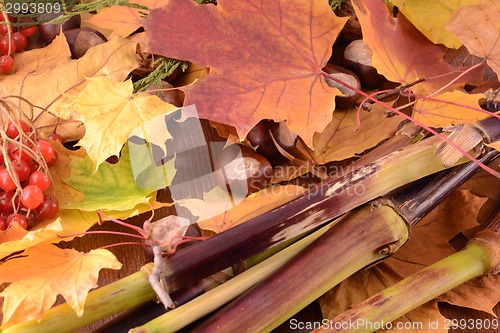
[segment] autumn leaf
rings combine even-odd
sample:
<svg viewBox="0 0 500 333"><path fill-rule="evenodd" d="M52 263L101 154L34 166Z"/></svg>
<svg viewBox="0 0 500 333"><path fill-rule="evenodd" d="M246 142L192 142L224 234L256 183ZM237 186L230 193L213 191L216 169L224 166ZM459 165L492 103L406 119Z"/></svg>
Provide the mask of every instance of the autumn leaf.
<svg viewBox="0 0 500 333"><path fill-rule="evenodd" d="M412 90L425 95L442 87L458 75L458 68L451 66L443 60L445 54L447 50L443 45L438 45L431 42L406 19L403 15L399 15L395 18L390 14L384 2L378 1L352 1L362 28L364 42L373 50L372 63L379 73L385 76L388 80L401 83L410 83L422 78L428 79L412 88ZM453 84L450 84L447 90L454 90L472 77L466 75ZM478 71L471 74L481 76ZM468 68L460 68L461 72Z"/></svg>
<svg viewBox="0 0 500 333"><path fill-rule="evenodd" d="M66 167L62 163L70 165L71 173L67 178L57 178L54 180L56 187L56 193L61 193L60 198L60 207L63 209L78 209L83 211L110 210L129 210L139 204L151 202L154 196L151 189L139 188L136 184L128 152L128 147L123 148L120 159L116 164L103 163L96 173L93 173L93 164L89 157L84 157L70 156L65 158L57 168L62 168Z"/></svg>
<svg viewBox="0 0 500 333"><path fill-rule="evenodd" d="M468 5L476 4L479 0L456 0L434 1L426 2L415 0L391 0L390 2L396 6L401 13L421 32L431 41L436 44L442 44L450 48L457 48L461 46L462 42L445 28L446 24L449 22L453 12L458 9Z"/></svg>
<svg viewBox="0 0 500 333"><path fill-rule="evenodd" d="M500 76L500 22L497 17L500 17L500 7L498 1L492 0L483 0L477 5L461 7L452 18L447 28L459 38L467 48L470 53L486 59L490 67Z"/></svg>
<svg viewBox="0 0 500 333"><path fill-rule="evenodd" d="M178 108L165 102L156 96L145 93L133 94L133 86L131 81L119 82L103 77L88 78L85 88L77 95L65 96L65 100L55 106L53 112L65 119L79 119L85 124L86 133L79 143L86 151L93 163L92 171L96 172L98 168L109 156L118 155L123 145L131 135L132 131L154 117L169 114Z"/></svg>
<svg viewBox="0 0 500 333"><path fill-rule="evenodd" d="M323 132L315 134L313 139L314 147L314 154L316 162L321 164L333 161L338 161L352 157L376 145L385 139L394 135L402 118L398 116L389 118L387 112L377 105L373 105L371 112L367 112L361 111L360 117L361 125L360 129L356 131L356 110L336 110L333 115L333 119L327 126Z"/></svg>
<svg viewBox="0 0 500 333"><path fill-rule="evenodd" d="M138 64L135 58L136 44L123 38L116 38L92 48L81 58L77 60L72 59L64 34L60 34L48 47L15 54L16 72L11 75L5 75L0 78L0 96L14 95L21 96L39 107L51 110L52 104L59 100L65 92L74 94L84 88L87 78L96 77L105 77L111 80L123 81ZM66 138L77 139L81 137L83 130L79 122L70 124L58 126L58 133ZM42 128L48 125L52 125L58 120L54 116L46 113L40 117L36 118L42 111L37 108L33 111L37 127ZM44 129L50 131L54 127Z"/></svg>
<svg viewBox="0 0 500 333"><path fill-rule="evenodd" d="M424 124L433 127L442 127L474 122L489 117L489 113L470 109L466 107L479 109L478 99L485 97L483 94L470 94L457 90L452 92L447 92L433 97L434 100L428 100L424 99L418 100L414 108L413 117Z"/></svg>
<svg viewBox="0 0 500 333"><path fill-rule="evenodd" d="M197 199L178 200L177 205L187 208L195 215L199 217L198 224L201 228L219 233L232 227L242 223L252 218L292 200L305 192L305 188L293 185L280 186L276 185L252 194L245 198L239 198L230 197L227 192L218 187L209 192L205 193L203 200Z"/></svg>
<svg viewBox="0 0 500 333"><path fill-rule="evenodd" d="M112 6L100 10L97 14L92 16L87 22L97 27L112 30L110 37L117 36L126 37L130 35L142 26L141 22L142 18L140 9L124 6ZM167 0L134 0L133 3L145 6L151 9L160 7L166 4Z"/></svg>
<svg viewBox="0 0 500 333"><path fill-rule="evenodd" d="M263 2L255 0L240 2L224 0L218 1L217 5L200 5L188 0L170 0L165 6L151 11L144 24L148 36L150 52L178 59L189 60L201 66L210 66L210 72L206 78L182 89L186 94L185 105L195 105L201 117L221 123L235 126L241 139L262 119L287 120L291 131L301 134L307 144L311 146L313 133L321 131L330 120L334 105L334 98L338 91L328 86L321 72L331 55L331 47L347 18L335 17L326 1L287 1Z"/></svg>
<svg viewBox="0 0 500 333"><path fill-rule="evenodd" d="M466 191L456 191L452 194L413 228L409 242L399 249L394 256L375 266L366 271L361 271L352 276L327 293L321 298L322 308L325 312L325 316L331 318L393 284L435 262L456 252L448 241L461 231L477 226L476 217L478 211L486 199L478 198ZM478 306L477 303L484 303L488 306L495 305L499 300L498 292L488 291L484 293L474 288L481 288L479 283L462 290L462 298L444 296L443 300L447 300L454 304L476 308L485 306ZM444 317L438 313L436 299L402 317L397 321L408 321L419 322L423 318L427 320L438 320L442 321ZM478 293L485 296L479 302L475 300ZM491 281L485 285L492 287ZM454 288L449 294L455 293ZM457 303L453 302L458 299Z"/></svg>
<svg viewBox="0 0 500 333"><path fill-rule="evenodd" d="M83 313L84 304L88 291L92 288L97 287L98 272L103 268L120 269L121 265L112 253L106 250L93 250L88 253L84 253L71 249L62 249L50 244L41 244L25 251L22 256L10 260L0 265L0 283L12 282L0 295L4 298L2 327L33 319L38 319L55 303L57 295L61 294L80 317Z"/></svg>
<svg viewBox="0 0 500 333"><path fill-rule="evenodd" d="M61 220L59 217L51 220L46 220L39 224L32 230L28 231L19 226L19 224L14 224L4 232L0 233L0 259L5 257L15 252L22 251L35 245L53 240L59 241L59 239L55 236L64 229L61 224Z"/></svg>

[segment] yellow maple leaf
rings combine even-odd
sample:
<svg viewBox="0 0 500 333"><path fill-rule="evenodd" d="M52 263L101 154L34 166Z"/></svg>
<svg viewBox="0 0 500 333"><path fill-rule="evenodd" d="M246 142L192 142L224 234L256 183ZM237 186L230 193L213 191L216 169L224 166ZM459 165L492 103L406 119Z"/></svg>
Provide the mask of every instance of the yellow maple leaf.
<svg viewBox="0 0 500 333"><path fill-rule="evenodd" d="M158 97L145 93L133 94L132 81L119 82L103 77L88 78L86 87L77 95L69 95L65 97L65 101L56 106L54 112L61 117L81 120L85 124L86 130L85 136L78 143L86 150L94 165L93 173L97 171L99 165L112 155L118 155L123 145L127 140L132 132L149 120L157 116L173 112L177 107L164 102Z"/></svg>
<svg viewBox="0 0 500 333"><path fill-rule="evenodd" d="M417 102L414 109L413 116L415 119L431 127L440 127L451 126L462 123L468 123L475 122L490 116L487 112L482 112L457 105L467 106L478 109L480 108L478 102L485 94L470 94L457 90L456 91L448 92L435 96L433 100L428 100L422 99Z"/></svg>
<svg viewBox="0 0 500 333"><path fill-rule="evenodd" d="M372 112L361 112L360 117L361 125L359 131L355 131L356 125L356 110L335 110L332 121L326 126L324 131L320 133L315 133L313 138L314 148L313 154L317 163L323 164L332 161L338 161L349 158L370 148L387 138L394 135L400 122L402 121L402 117L389 117L386 111L378 105L372 105Z"/></svg>
<svg viewBox="0 0 500 333"><path fill-rule="evenodd" d="M451 17L454 11L464 6L476 4L479 0L455 0L433 1L405 0L391 0L392 3L397 6L400 12L404 14L407 19L421 32L430 40L436 44L443 44L450 48L459 48L463 43L452 33L445 28Z"/></svg>
<svg viewBox="0 0 500 333"><path fill-rule="evenodd" d="M63 230L61 223L61 219L58 217L54 219L42 221L35 229L28 231L24 229L17 224L14 224L4 232L0 234L0 258L3 258L15 252L22 251L29 247L51 240L59 241L61 239L57 239L56 235Z"/></svg>
<svg viewBox="0 0 500 333"><path fill-rule="evenodd" d="M42 244L24 251L23 256L12 259L0 265L0 283L12 282L0 295L4 298L2 327L33 319L39 319L55 302L58 294L62 295L80 317L83 313L85 300L90 289L97 287L98 272L103 268L120 269L122 265L111 252L104 250L93 250L88 253L79 252L72 249L62 249L50 244Z"/></svg>
<svg viewBox="0 0 500 333"><path fill-rule="evenodd" d="M73 61L65 36L61 34L47 47L15 54L16 72L11 75L0 76L0 96L7 96L12 95L21 96L37 106L51 111L52 105L61 98L64 93L70 93L75 94L86 86L86 78L100 76L122 82L138 64L135 57L137 43L121 38L116 38L92 48L81 58ZM58 118L47 113L39 116L43 109L35 108L33 112L36 126L50 132L54 129L46 126L56 124ZM62 135L67 139L79 139L83 133L83 128L76 123L58 125L58 133ZM28 110L23 110L28 114Z"/></svg>

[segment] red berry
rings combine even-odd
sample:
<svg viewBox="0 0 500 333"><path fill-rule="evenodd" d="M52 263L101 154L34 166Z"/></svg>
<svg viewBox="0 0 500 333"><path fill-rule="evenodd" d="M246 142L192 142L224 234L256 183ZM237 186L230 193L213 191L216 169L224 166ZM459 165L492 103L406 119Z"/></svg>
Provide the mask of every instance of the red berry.
<svg viewBox="0 0 500 333"><path fill-rule="evenodd" d="M42 171L34 171L29 177L29 184L32 185L39 187L42 191L42 192L47 190L50 187L51 183L50 177L45 173Z"/></svg>
<svg viewBox="0 0 500 333"><path fill-rule="evenodd" d="M14 210L14 205L13 200L14 196L14 192L12 191L6 192L4 191L0 193L0 212L8 214L12 213Z"/></svg>
<svg viewBox="0 0 500 333"><path fill-rule="evenodd" d="M12 191L16 189L16 185L9 173L7 169L2 169L4 170L0 170L0 188L7 192Z"/></svg>
<svg viewBox="0 0 500 333"><path fill-rule="evenodd" d="M0 58L0 65L1 73L4 74L10 73L11 70L14 65L14 58L13 58L9 55L2 55ZM1 44L0 46L1 48Z"/></svg>
<svg viewBox="0 0 500 333"><path fill-rule="evenodd" d="M8 148L8 154L11 160L14 161L22 160L27 162L32 159L31 158L27 153L26 150L22 150L12 145L9 145Z"/></svg>
<svg viewBox="0 0 500 333"><path fill-rule="evenodd" d="M58 158L58 154L56 150L51 160L48 162L47 163L48 166L53 166Z"/></svg>
<svg viewBox="0 0 500 333"><path fill-rule="evenodd" d="M48 138L52 140L56 140L60 142L62 144L64 143L63 140L62 136L56 133L52 133L48 135Z"/></svg>
<svg viewBox="0 0 500 333"><path fill-rule="evenodd" d="M0 218L0 231L4 231L8 228L9 224L5 218L1 217Z"/></svg>
<svg viewBox="0 0 500 333"><path fill-rule="evenodd" d="M18 223L22 228L27 229L28 227L28 222L26 218L26 217L21 214L12 214L7 217L7 222L9 225L10 226L14 223Z"/></svg>
<svg viewBox="0 0 500 333"><path fill-rule="evenodd" d="M27 37L22 34L19 32L14 32L16 33L12 33L11 36L12 41L15 45L16 52L21 52L25 50L27 46L28 42Z"/></svg>
<svg viewBox="0 0 500 333"><path fill-rule="evenodd" d="M55 154L55 151L53 147L48 141L44 140L40 140L36 142L36 145L42 155L44 159L47 163L51 161Z"/></svg>
<svg viewBox="0 0 500 333"><path fill-rule="evenodd" d="M59 210L59 205L58 201L55 197L47 195L44 195L44 200L36 209L36 210L40 215L41 217L45 219L49 219L54 218L57 214Z"/></svg>
<svg viewBox="0 0 500 333"><path fill-rule="evenodd" d="M32 23L32 25L26 25L19 28L19 32L25 36L28 37L32 36L37 31L37 27L34 19L27 17L23 17L25 18L21 18L18 23Z"/></svg>
<svg viewBox="0 0 500 333"><path fill-rule="evenodd" d="M1 35L6 36L8 33L8 24L3 23L3 19L2 18L2 23L0 23L0 33Z"/></svg>
<svg viewBox="0 0 500 333"><path fill-rule="evenodd" d="M27 185L22 191L20 198L21 202L24 206L28 208L33 209L39 206L43 201L44 197L42 192L40 188L36 186L32 185Z"/></svg>
<svg viewBox="0 0 500 333"><path fill-rule="evenodd" d="M32 173L38 170L39 166L39 165L35 160L31 159L28 161L27 161L30 167L30 172Z"/></svg>
<svg viewBox="0 0 500 333"><path fill-rule="evenodd" d="M8 55L13 54L16 52L15 45L16 44L10 43L8 36L3 36L5 37L0 38L0 53L4 55ZM9 46L10 44L10 48L9 50ZM10 50L10 54L9 52Z"/></svg>
<svg viewBox="0 0 500 333"><path fill-rule="evenodd" d="M21 159L17 160L13 160L12 163L13 168L17 174L20 182L21 182L29 178L30 174L30 168L29 164L25 160Z"/></svg>
<svg viewBox="0 0 500 333"><path fill-rule="evenodd" d="M9 138L16 138L19 134L19 130L16 124L12 122L9 122L8 127L7 125L6 133ZM19 123L22 129L25 133L29 133L30 131L30 126L25 122L21 120Z"/></svg>
<svg viewBox="0 0 500 333"><path fill-rule="evenodd" d="M17 17L16 17L12 15L8 14L8 21L12 23L14 23L18 22L18 21Z"/></svg>

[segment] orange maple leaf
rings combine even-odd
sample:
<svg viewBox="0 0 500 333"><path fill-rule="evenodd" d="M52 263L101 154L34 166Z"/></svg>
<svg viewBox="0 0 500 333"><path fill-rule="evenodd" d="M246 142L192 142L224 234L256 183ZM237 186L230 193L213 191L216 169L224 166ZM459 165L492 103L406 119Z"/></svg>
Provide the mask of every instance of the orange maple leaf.
<svg viewBox="0 0 500 333"><path fill-rule="evenodd" d="M331 55L331 47L347 19L335 17L327 1L282 0L270 2L257 0L237 1L220 0L217 5L199 5L189 0L170 0L166 6L151 11L144 23L151 52L179 59L189 60L199 65L210 66L210 74L201 81L183 88L186 94L185 105L196 105L200 117L235 126L241 139L245 137L252 127L262 119L287 120L290 130L301 135L306 143L311 147L313 134L322 130L331 119L334 106L334 97L339 91L328 86L321 72Z"/></svg>
<svg viewBox="0 0 500 333"><path fill-rule="evenodd" d="M87 22L100 28L112 30L110 37L116 36L127 37L142 26L141 22L141 10L139 9L126 6L113 6L100 10L98 14L92 16ZM133 3L145 6L151 9L163 6L167 0L134 0Z"/></svg>
<svg viewBox="0 0 500 333"><path fill-rule="evenodd" d="M491 68L495 71L497 75L500 75L500 22L498 18L500 14L500 7L497 1L493 0L483 0L480 4L472 6L465 6L456 12L446 28L456 35L464 44L471 53L486 59Z"/></svg>
<svg viewBox="0 0 500 333"><path fill-rule="evenodd" d="M2 327L36 318L39 319L45 311L49 309L55 302L58 294L62 295L80 317L83 313L83 307L88 291L97 286L98 272L103 268L120 269L121 265L112 253L106 250L93 250L88 253L79 252L72 249L62 249L50 244L40 244L26 250L21 257L14 258L0 265L0 283L12 282L0 295L4 298Z"/></svg>

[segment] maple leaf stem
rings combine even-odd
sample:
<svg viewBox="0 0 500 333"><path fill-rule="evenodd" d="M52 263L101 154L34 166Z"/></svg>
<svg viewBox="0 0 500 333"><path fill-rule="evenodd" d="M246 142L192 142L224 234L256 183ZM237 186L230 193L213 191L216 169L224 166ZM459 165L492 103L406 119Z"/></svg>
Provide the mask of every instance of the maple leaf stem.
<svg viewBox="0 0 500 333"><path fill-rule="evenodd" d="M477 159L440 133L430 127L398 110L390 106L385 103L380 101L368 94L342 81L330 74L323 72L323 74L331 79L336 82L343 85L349 89L353 90L357 92L361 95L368 99L401 116L404 118L409 120L425 129L429 132L433 134L440 139L445 142L482 168L489 173L495 177L500 178L500 173L478 161Z"/></svg>
<svg viewBox="0 0 500 333"><path fill-rule="evenodd" d="M111 248L116 246L131 245L138 245L142 246L151 247L151 245L145 243L135 242L118 242L120 243L116 243L103 246L102 246L97 249L104 249Z"/></svg>
<svg viewBox="0 0 500 333"><path fill-rule="evenodd" d="M438 94L450 86L464 76L470 72L483 65L486 61L485 59L477 64L468 68L468 69L460 73L460 74L450 81L445 85L434 92L431 94L427 97L431 97L437 94ZM439 78L441 76L437 76L435 77L427 78L428 81Z"/></svg>
<svg viewBox="0 0 500 333"><path fill-rule="evenodd" d="M133 230L139 233L142 237L138 237L146 240L149 236L148 233L143 229L137 226L121 221L120 221L109 216L102 212L103 211L98 210L97 213L99 216L100 220L100 224L102 224L101 216L107 219L108 220Z"/></svg>

